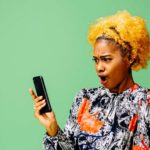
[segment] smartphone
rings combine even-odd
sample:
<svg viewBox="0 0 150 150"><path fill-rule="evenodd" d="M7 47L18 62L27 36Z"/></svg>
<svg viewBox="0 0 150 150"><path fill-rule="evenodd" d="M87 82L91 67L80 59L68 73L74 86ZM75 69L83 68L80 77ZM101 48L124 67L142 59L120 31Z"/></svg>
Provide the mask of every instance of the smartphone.
<svg viewBox="0 0 150 150"><path fill-rule="evenodd" d="M52 109L49 98L47 93L46 88L43 77L41 76L35 76L34 78L33 76L33 81L37 95L38 96L43 96L43 100L44 98L46 102L46 104L40 111L41 114L48 112L51 112L52 110Z"/></svg>

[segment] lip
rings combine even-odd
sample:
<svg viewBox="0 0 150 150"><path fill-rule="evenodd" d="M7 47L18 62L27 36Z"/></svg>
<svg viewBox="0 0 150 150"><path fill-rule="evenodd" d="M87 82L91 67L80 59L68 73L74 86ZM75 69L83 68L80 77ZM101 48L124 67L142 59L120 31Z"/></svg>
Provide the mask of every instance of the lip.
<svg viewBox="0 0 150 150"><path fill-rule="evenodd" d="M104 85L108 84L107 83L107 80L104 81L100 80L100 83Z"/></svg>
<svg viewBox="0 0 150 150"><path fill-rule="evenodd" d="M108 81L106 76L99 76L100 80L100 83L104 85L106 85ZM105 77L105 81L102 80L102 77Z"/></svg>

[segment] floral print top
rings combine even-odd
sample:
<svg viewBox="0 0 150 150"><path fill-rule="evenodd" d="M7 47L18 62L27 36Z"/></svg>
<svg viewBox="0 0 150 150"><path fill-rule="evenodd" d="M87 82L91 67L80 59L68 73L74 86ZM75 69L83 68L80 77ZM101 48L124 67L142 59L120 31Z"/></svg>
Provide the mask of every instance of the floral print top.
<svg viewBox="0 0 150 150"><path fill-rule="evenodd" d="M94 88L86 89L88 88L83 89L76 95L70 111L69 117L66 123L65 127L63 131L59 128L58 134L54 137L51 137L45 134L43 142L45 150L150 150L150 90L142 87L135 83L134 86L130 88L119 94L115 93L112 93L107 89L103 87Z"/></svg>

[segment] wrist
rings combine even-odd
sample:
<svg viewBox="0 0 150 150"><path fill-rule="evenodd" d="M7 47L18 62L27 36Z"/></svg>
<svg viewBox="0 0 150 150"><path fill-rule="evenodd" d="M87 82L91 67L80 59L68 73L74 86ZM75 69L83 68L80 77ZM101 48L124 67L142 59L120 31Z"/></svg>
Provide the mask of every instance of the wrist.
<svg viewBox="0 0 150 150"><path fill-rule="evenodd" d="M58 132L58 125L51 125L51 126L46 128L46 131L49 136L56 136Z"/></svg>

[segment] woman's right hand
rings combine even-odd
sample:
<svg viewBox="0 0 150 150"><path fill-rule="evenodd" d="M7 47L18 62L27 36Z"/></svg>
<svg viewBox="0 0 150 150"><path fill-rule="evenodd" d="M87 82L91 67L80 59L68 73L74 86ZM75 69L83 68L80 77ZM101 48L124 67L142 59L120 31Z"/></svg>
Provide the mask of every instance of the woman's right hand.
<svg viewBox="0 0 150 150"><path fill-rule="evenodd" d="M34 114L35 118L37 118L40 122L43 126L44 125L47 131L47 134L50 136L54 136L56 135L58 131L58 127L57 122L55 117L54 112L49 112L42 114L40 114L40 111L46 104L45 100L41 97L43 96L36 96L35 91L34 93L33 89L29 89L30 94L34 102Z"/></svg>

